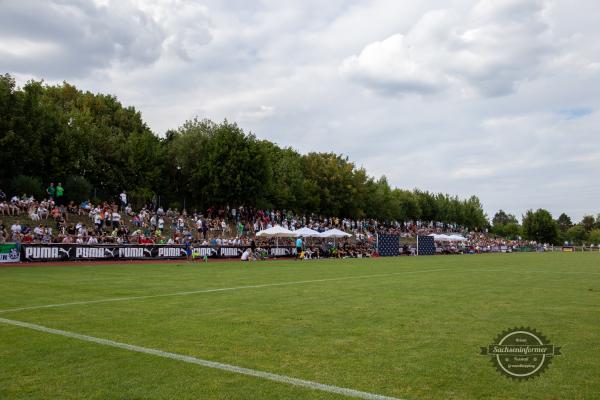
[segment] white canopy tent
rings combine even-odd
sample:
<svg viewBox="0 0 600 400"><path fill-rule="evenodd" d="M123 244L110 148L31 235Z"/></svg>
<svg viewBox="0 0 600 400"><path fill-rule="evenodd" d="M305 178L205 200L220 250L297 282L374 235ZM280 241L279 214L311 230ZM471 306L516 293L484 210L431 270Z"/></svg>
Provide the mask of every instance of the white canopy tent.
<svg viewBox="0 0 600 400"><path fill-rule="evenodd" d="M297 233L284 228L278 225L273 226L273 227L260 231L255 234L258 237L267 237L276 239L276 247L278 247L278 238L283 237L298 237Z"/></svg>
<svg viewBox="0 0 600 400"><path fill-rule="evenodd" d="M454 234L449 236L454 240L452 241L458 241L462 242L467 241L467 238L464 237L459 235Z"/></svg>
<svg viewBox="0 0 600 400"><path fill-rule="evenodd" d="M338 229L334 228L321 233L320 233L318 237L325 238L333 238L334 240L334 247L336 244L336 238L341 238L348 237L352 236L352 235Z"/></svg>
<svg viewBox="0 0 600 400"><path fill-rule="evenodd" d="M306 238L311 237L320 237L320 232L314 230L307 227L303 227L303 228L293 231L297 236Z"/></svg>
<svg viewBox="0 0 600 400"><path fill-rule="evenodd" d="M319 237L328 238L339 238L348 237L352 236L352 235L338 229L334 228L326 231L319 234Z"/></svg>
<svg viewBox="0 0 600 400"><path fill-rule="evenodd" d="M294 232L280 226L281 225L276 225L272 227L258 232L257 231L256 236L261 237L276 237L274 238L283 237L294 237L299 236Z"/></svg>
<svg viewBox="0 0 600 400"><path fill-rule="evenodd" d="M432 234L428 235L434 237L434 241L445 241L447 242L466 241L467 239L459 235L453 234L454 235L438 234Z"/></svg>

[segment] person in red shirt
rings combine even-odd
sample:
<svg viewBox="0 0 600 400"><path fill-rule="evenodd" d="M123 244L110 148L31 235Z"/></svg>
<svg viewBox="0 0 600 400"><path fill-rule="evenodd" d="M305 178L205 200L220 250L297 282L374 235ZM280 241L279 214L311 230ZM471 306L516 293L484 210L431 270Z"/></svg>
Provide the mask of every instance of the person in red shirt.
<svg viewBox="0 0 600 400"><path fill-rule="evenodd" d="M139 243L145 245L149 245L154 244L154 241L150 238L148 238L144 236L142 236L139 241Z"/></svg>
<svg viewBox="0 0 600 400"><path fill-rule="evenodd" d="M29 233L24 235L23 236L21 242L21 243L25 244L29 244L33 242L33 236Z"/></svg>

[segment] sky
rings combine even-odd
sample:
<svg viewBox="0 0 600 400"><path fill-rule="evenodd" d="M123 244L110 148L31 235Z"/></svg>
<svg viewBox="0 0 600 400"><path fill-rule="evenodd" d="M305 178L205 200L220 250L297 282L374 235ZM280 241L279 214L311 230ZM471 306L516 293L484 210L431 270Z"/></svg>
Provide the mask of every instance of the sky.
<svg viewBox="0 0 600 400"><path fill-rule="evenodd" d="M466 197L477 194L490 218L500 208L519 217L528 209L547 208L556 218L563 211L576 221L584 215L600 213L600 32L598 0L533 0L377 0L365 1L133 0L68 1L64 0L0 0L0 73L11 73L21 85L31 79L42 79L51 84L67 81L84 90L114 94L123 104L135 106L158 136L194 117L234 121L248 132L302 152L324 151L344 154L374 177L385 175L392 186L408 189L416 188Z"/></svg>

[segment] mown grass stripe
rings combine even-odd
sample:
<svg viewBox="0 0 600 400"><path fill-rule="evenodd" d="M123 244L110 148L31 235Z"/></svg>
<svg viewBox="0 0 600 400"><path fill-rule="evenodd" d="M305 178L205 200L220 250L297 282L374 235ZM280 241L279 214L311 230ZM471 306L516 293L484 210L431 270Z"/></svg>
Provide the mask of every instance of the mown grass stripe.
<svg viewBox="0 0 600 400"><path fill-rule="evenodd" d="M176 296L182 296L205 293L232 291L238 290L295 285L313 283L336 281L355 279L361 279L399 275L414 273L419 273L434 272L450 270L450 268L444 268L442 269L435 269L411 271L406 271L391 273L381 274L361 275L331 278L296 281L264 284L240 286L234 287L196 290L153 295L134 296L72 302L53 304L23 307L1 310L0 313L16 312L39 309L91 304L99 303L124 301Z"/></svg>
<svg viewBox="0 0 600 400"><path fill-rule="evenodd" d="M164 351L115 341L51 328L40 325L10 319L0 318L0 323L10 325L65 337L112 347L174 360L239 374L255 377L272 381L306 388L326 392L339 394L355 398L370 400L401 400L396 398L362 391L315 382L273 373L237 366Z"/></svg>

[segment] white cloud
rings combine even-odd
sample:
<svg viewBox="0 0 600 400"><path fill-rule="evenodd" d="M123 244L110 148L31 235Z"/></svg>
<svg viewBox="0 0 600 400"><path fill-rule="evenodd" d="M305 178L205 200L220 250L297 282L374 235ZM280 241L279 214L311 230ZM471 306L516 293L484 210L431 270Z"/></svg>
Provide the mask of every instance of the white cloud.
<svg viewBox="0 0 600 400"><path fill-rule="evenodd" d="M358 54L345 59L339 68L342 76L378 91L390 93L434 93L445 89L452 85L454 90L462 91L473 89L485 96L505 95L513 91L517 83L535 77L545 59L555 51L550 27L544 15L544 4L536 0L482 0L464 15L448 9L429 11L405 34L395 34L383 40L369 44Z"/></svg>
<svg viewBox="0 0 600 400"><path fill-rule="evenodd" d="M24 2L3 2L0 17L0 41L5 43L0 49L0 68L42 75L48 78L66 76L84 76L97 69L109 68L116 64L122 64L129 68L152 63L160 57L164 34L159 26L143 12L125 2L111 1L108 5L92 4L82 1L69 2L63 1L33 1ZM25 43L15 50L14 42Z"/></svg>

